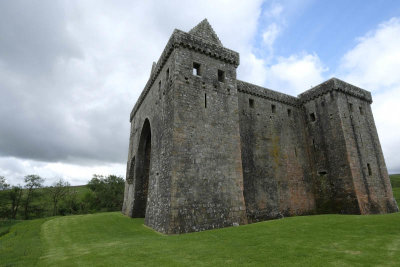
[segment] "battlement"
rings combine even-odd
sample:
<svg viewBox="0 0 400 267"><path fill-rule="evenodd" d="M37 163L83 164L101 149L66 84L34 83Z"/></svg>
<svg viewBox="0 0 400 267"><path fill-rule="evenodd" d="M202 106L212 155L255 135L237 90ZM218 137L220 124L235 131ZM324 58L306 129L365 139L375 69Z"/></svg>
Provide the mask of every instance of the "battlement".
<svg viewBox="0 0 400 267"><path fill-rule="evenodd" d="M258 97L267 99L279 102L296 107L299 107L301 103L298 98L282 93L269 89L262 87L246 82L238 80L237 79L237 84L238 92L239 92L251 95Z"/></svg>
<svg viewBox="0 0 400 267"><path fill-rule="evenodd" d="M365 90L355 86L336 78L332 78L306 91L298 96L302 103L304 103L330 92L334 90L345 93L365 101L371 104L372 102L372 98L371 93Z"/></svg>
<svg viewBox="0 0 400 267"><path fill-rule="evenodd" d="M130 114L130 122L136 113L154 82L157 78L165 63L173 51L175 49L181 47L196 51L235 66L236 68L239 64L239 53L224 47L216 35L208 34L204 33L205 23L209 25L207 21L203 21L188 33L177 29L175 29L155 66L152 70L150 77L137 101ZM204 24L201 28L197 28L200 24ZM199 29L203 29L201 33L197 33ZM211 25L210 27L212 31Z"/></svg>

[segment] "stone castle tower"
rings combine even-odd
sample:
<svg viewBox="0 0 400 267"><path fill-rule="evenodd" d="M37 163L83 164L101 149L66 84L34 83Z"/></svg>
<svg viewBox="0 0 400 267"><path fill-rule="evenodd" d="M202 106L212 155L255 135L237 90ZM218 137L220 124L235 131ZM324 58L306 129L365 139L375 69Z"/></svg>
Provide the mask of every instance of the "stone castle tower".
<svg viewBox="0 0 400 267"><path fill-rule="evenodd" d="M224 47L207 20L203 21L187 33L179 30L174 31L157 63L153 63L150 77L130 115L131 128L123 213L132 217L144 217L146 225L160 232L171 234L197 231L243 224L287 216L324 213L367 214L397 212L398 208L394 198L370 106L372 100L369 92L334 78L294 97L241 81L236 79L236 69L239 64L239 54Z"/></svg>

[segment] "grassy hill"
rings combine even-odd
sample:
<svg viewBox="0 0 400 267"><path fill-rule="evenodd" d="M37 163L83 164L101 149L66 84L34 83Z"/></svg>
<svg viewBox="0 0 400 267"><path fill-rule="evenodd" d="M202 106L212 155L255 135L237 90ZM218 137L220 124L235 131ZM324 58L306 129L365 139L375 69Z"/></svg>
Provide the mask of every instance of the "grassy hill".
<svg viewBox="0 0 400 267"><path fill-rule="evenodd" d="M399 206L400 204L400 174L393 174L395 175L390 175L391 182L394 196Z"/></svg>
<svg viewBox="0 0 400 267"><path fill-rule="evenodd" d="M132 265L141 266L155 265L164 266L254 265L279 265L290 266L294 265L367 266L398 266L400 259L400 213L393 214L361 216L357 215L326 215L294 217L241 226L181 235L167 236L158 233L144 226L143 219L131 219L117 212L57 217L20 222L5 226L0 224L0 231L6 229L7 233L0 238L0 266L34 265L41 266L128 266ZM399 201L400 175L391 176L398 203Z"/></svg>

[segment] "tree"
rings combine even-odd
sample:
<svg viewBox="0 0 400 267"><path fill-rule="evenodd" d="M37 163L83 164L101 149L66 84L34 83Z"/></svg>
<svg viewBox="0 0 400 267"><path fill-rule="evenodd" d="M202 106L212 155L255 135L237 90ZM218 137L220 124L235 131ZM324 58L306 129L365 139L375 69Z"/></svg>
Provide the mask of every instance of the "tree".
<svg viewBox="0 0 400 267"><path fill-rule="evenodd" d="M125 182L123 178L118 176L112 175L105 177L101 175L94 175L92 179L89 181L88 186L94 194L92 196L94 195L95 201L92 201L96 206L91 209L114 211L112 210L120 210L122 207L124 187Z"/></svg>
<svg viewBox="0 0 400 267"><path fill-rule="evenodd" d="M54 217L57 213L57 209L59 201L64 198L68 193L70 188L70 184L66 181L60 178L60 179L51 186L48 189L49 194L53 205L53 215Z"/></svg>
<svg viewBox="0 0 400 267"><path fill-rule="evenodd" d="M6 180L4 176L0 176L0 192L1 190L5 190L9 189L10 185L6 183Z"/></svg>
<svg viewBox="0 0 400 267"><path fill-rule="evenodd" d="M34 190L42 187L44 180L44 179L37 175L28 175L24 178L26 193L27 195L25 200L24 207L24 218L27 219L29 218L29 208L31 204L31 202L35 195Z"/></svg>
<svg viewBox="0 0 400 267"><path fill-rule="evenodd" d="M21 186L19 185L15 186L13 186L9 192L9 198L11 201L11 217L12 219L16 219L17 212L20 205L23 194L23 190Z"/></svg>

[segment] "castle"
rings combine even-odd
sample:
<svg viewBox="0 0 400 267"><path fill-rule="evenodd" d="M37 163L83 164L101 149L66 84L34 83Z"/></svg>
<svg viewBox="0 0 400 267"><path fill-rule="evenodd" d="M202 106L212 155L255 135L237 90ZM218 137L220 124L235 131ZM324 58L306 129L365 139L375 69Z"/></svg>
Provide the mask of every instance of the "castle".
<svg viewBox="0 0 400 267"><path fill-rule="evenodd" d="M369 92L335 78L329 80L295 97L257 86L237 79L236 70L239 64L239 54L224 47L207 20L203 21L187 33L179 30L174 31L157 63L153 63L150 77L130 115L130 138L124 201L122 213L132 217L144 217L146 225L160 232L170 234L183 233L232 226L289 216L328 213L351 214L371 214L397 212L398 208L394 198L371 109L372 98Z"/></svg>

